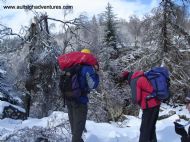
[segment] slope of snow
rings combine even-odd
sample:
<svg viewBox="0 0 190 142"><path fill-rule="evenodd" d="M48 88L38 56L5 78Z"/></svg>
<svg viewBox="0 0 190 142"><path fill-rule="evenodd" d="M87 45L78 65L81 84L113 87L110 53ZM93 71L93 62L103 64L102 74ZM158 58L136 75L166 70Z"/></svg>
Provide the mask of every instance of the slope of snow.
<svg viewBox="0 0 190 142"><path fill-rule="evenodd" d="M85 140L85 142L138 142L141 119L133 116L125 116L126 118L123 122L99 123L94 122L89 120L87 120L86 127L87 131L83 136ZM65 136L66 137L71 137L70 133L65 126L65 124L69 124L68 121L68 117L66 113L60 112L53 112L49 117L41 118L43 119L32 118L28 118L28 120L23 121L19 120L7 119L0 120L0 140L4 140L5 136L10 135L21 129L28 128L39 127L47 129L52 129L63 124L64 124L64 128L61 133L59 130L55 133L59 133L60 136L63 132ZM185 106L181 106L183 107L178 107L174 109L173 109L176 113L168 118L161 120L160 119L157 123L157 131L156 129L157 134L158 142L180 142L180 136L175 133L174 126L173 122L180 117L176 114L187 114L186 116L189 117L189 113L186 112ZM165 110L160 113L160 115L167 114L169 110L172 110L172 107L168 107L168 106L163 104L161 108L165 108ZM181 123L184 124L186 123L184 119Z"/></svg>

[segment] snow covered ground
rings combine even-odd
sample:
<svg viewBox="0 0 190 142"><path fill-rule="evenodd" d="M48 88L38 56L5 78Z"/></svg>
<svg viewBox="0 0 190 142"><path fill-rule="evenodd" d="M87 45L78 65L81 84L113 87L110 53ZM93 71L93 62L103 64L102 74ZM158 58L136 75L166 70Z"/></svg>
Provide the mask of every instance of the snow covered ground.
<svg viewBox="0 0 190 142"><path fill-rule="evenodd" d="M126 118L123 122L111 123L98 123L91 121L88 120L86 126L87 131L84 135L85 142L138 142L139 134L139 129L141 121L141 119L133 116L126 116ZM4 141L5 139L11 135L15 134L20 130L26 128L40 127L48 129L52 129L59 126L63 124L68 124L68 118L66 113L60 112L53 112L49 117L41 118L43 119L29 118L30 119L24 121L20 120L6 119L0 120L0 140ZM190 118L189 111L188 113L184 106L178 107L174 109L164 104L160 107L165 110L161 112L160 111L160 115L164 115L169 113L172 109L173 110L177 113L173 115L166 119L161 120L157 122L157 134L158 142L180 142L180 138L179 135L175 134L173 122L180 117L177 115L185 115L189 118ZM70 138L70 133L66 126L62 131L56 131L56 133L64 133L65 137L68 137L68 141ZM183 119L180 123L184 124L186 123ZM30 141L29 139L27 142Z"/></svg>

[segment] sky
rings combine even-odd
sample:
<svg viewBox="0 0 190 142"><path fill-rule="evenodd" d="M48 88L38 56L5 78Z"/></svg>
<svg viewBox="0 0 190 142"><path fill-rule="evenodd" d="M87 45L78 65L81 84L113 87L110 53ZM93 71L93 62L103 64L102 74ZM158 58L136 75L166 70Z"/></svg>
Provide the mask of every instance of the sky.
<svg viewBox="0 0 190 142"><path fill-rule="evenodd" d="M18 33L19 29L23 26L28 26L31 21L31 19L34 15L35 14L30 11L31 12L26 12L26 10L22 9L5 9L4 6L16 6L14 7L25 5L25 6L29 5L36 6L60 6L61 8L68 5L73 7L73 12L66 16L65 20L73 19L81 14L85 12L86 13L88 17L92 17L93 15L97 15L105 11L105 8L108 2L112 5L114 13L116 14L118 18L122 18L128 20L130 16L135 15L136 15L140 18L142 18L144 14L148 13L151 9L159 5L159 0L0 0L0 23L12 28L14 32ZM63 9L48 9L44 10L34 9L38 12L43 12L43 13L47 12L48 16L52 18L61 19L59 20L64 20L63 11Z"/></svg>

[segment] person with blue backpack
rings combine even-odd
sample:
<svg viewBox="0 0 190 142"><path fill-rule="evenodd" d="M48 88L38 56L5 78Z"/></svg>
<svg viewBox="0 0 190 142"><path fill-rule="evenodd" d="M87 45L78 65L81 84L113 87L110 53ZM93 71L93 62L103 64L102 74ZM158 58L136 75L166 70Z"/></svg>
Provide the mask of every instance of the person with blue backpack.
<svg viewBox="0 0 190 142"><path fill-rule="evenodd" d="M156 133L156 124L159 114L159 112L161 101L160 97L166 99L167 97L165 96L169 96L168 85L167 81L168 79L168 71L160 67L156 67L151 70L145 73L142 71L137 71L133 72L125 71L119 75L120 81L128 80L127 81L130 86L131 90L131 95L132 101L134 104L138 104L141 108L143 113L142 114L142 119L140 129L140 133L139 142L157 142Z"/></svg>
<svg viewBox="0 0 190 142"><path fill-rule="evenodd" d="M74 66L64 70L64 74L60 77L60 81L59 86L62 93L64 97L65 102L67 106L69 119L70 124L71 128L72 138L72 142L84 142L82 138L82 134L85 128L86 121L87 117L88 106L87 106L89 99L88 100L88 95L92 89L98 88L97 87L99 83L99 77L97 73L98 68L99 67L95 65L95 66L88 64L78 64ZM85 54L91 54L90 50L88 49L84 49L80 51Z"/></svg>

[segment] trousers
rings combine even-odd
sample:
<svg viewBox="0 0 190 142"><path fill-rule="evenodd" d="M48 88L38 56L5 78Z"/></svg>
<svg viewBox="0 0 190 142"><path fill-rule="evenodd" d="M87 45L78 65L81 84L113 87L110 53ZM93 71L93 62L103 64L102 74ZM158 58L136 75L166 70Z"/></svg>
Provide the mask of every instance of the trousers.
<svg viewBox="0 0 190 142"><path fill-rule="evenodd" d="M156 124L158 117L159 113L160 105L152 108L148 108L144 110L143 109L142 120L140 128L140 135L139 142L157 142L156 131Z"/></svg>
<svg viewBox="0 0 190 142"><path fill-rule="evenodd" d="M84 142L82 138L82 134L85 128L86 121L87 117L88 106L84 104L78 103L74 101L67 101L66 103L68 111L68 115L71 128L72 138L72 142Z"/></svg>

